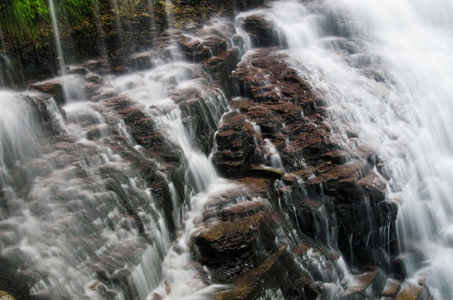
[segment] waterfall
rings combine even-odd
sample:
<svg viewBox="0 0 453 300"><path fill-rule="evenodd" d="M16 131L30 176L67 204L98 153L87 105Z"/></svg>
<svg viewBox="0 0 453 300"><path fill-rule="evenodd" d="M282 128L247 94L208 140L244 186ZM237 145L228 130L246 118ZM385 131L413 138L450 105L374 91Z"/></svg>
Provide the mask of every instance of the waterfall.
<svg viewBox="0 0 453 300"><path fill-rule="evenodd" d="M335 122L346 122L359 131L359 139L377 151L385 163L387 172L394 178L389 189L389 197L398 197L401 204L398 220L398 231L402 253L414 246L426 255L426 262L418 261L412 267L415 276L427 276L430 287L437 299L451 299L453 291L447 281L452 275L451 271L452 193L451 185L452 177L451 165L453 147L451 134L448 129L451 125L450 116L452 112L453 61L450 54L453 50L452 22L448 15L453 14L453 4L448 1L414 1L380 2L353 0L338 1L284 1L273 4L273 8L263 11L273 18L286 35L293 64L312 85L329 103L329 116Z"/></svg>
<svg viewBox="0 0 453 300"><path fill-rule="evenodd" d="M64 55L62 46L61 41L60 31L58 26L56 9L55 8L54 2L53 0L49 0L49 6L51 15L53 31L54 31L54 35L55 43L57 51L56 51L58 56L57 58L59 67L62 72L64 71L65 63Z"/></svg>
<svg viewBox="0 0 453 300"><path fill-rule="evenodd" d="M289 297L333 299L380 299L385 283L416 286L437 299L453 299L453 289L448 281L453 275L453 136L448 130L453 109L453 4L446 0L367 1L363 0L279 0L237 14L234 24L222 18L210 21L197 30L194 22L180 22L198 1L156 1L146 0L149 25L173 27L159 35L157 28L147 28L143 43L130 48L142 51L150 43L155 48L139 53L128 53L132 39L126 32L139 36L139 30L120 18L118 0L111 1L113 33L108 31L101 17L95 21L104 58L76 68L65 66L53 0L49 0L59 66L67 75L36 83L24 92L0 91L0 291L44 299L238 299L285 299ZM13 64L7 55L0 52L0 86L8 83ZM250 26L276 27L257 37L242 22L251 16ZM355 248L365 249L372 266L363 266ZM299 90L288 89L277 76L283 74L287 83L298 85ZM121 16L139 2L125 2ZM307 91L311 93L303 104L297 103ZM343 177L329 177L337 167ZM377 189L369 192L365 184L375 184ZM308 137L313 132L330 136ZM187 12L174 11L187 4ZM95 10L100 15L101 7L97 0ZM163 19L155 19L158 9Z"/></svg>

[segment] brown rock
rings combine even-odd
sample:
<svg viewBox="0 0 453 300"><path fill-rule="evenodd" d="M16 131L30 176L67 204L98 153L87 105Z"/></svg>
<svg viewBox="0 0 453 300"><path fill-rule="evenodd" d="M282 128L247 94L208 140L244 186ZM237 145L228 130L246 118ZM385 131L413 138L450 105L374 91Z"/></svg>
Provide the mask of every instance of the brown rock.
<svg viewBox="0 0 453 300"><path fill-rule="evenodd" d="M243 115L233 111L224 115L223 122L218 131L215 137L217 144L217 150L214 154L213 161L222 175L230 177L241 177L250 166L250 160L255 149L254 138L256 133Z"/></svg>
<svg viewBox="0 0 453 300"><path fill-rule="evenodd" d="M252 248L256 245L260 227L261 227L264 221L264 213L258 213L251 216L236 220L234 222L228 221L218 221L203 223L199 226L200 230L195 232L193 235L195 243L199 248L201 258L201 262L213 266L218 265L227 260L246 255L251 251L256 251Z"/></svg>
<svg viewBox="0 0 453 300"><path fill-rule="evenodd" d="M401 288L402 282L399 281L394 279L389 279L387 282L382 294L383 297L396 297Z"/></svg>
<svg viewBox="0 0 453 300"><path fill-rule="evenodd" d="M283 46L287 47L286 41L282 33L277 30L273 22L262 15L252 15L247 17L242 21L242 25L244 29L249 35L252 41L253 47L264 47Z"/></svg>
<svg viewBox="0 0 453 300"><path fill-rule="evenodd" d="M375 270L352 276L351 282L349 286L345 292L341 295L340 299L355 299L355 297L366 297L366 292L368 291L375 295L380 293L384 287L385 281L384 276L377 268Z"/></svg>
<svg viewBox="0 0 453 300"><path fill-rule="evenodd" d="M427 300L431 298L428 288L424 283L420 284L421 283L415 283L407 281L405 281L401 287L400 291L395 299L398 300Z"/></svg>
<svg viewBox="0 0 453 300"><path fill-rule="evenodd" d="M50 80L45 81L37 83L36 83L30 86L29 90L35 90L40 92L49 94L53 96L58 105L62 105L65 102L64 95L63 81L56 79L52 79Z"/></svg>

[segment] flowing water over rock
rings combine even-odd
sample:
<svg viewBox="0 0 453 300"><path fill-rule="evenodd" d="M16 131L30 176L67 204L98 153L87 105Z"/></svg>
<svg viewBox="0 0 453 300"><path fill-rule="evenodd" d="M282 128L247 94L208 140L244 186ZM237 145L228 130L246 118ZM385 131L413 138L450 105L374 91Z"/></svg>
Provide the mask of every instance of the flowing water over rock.
<svg viewBox="0 0 453 300"><path fill-rule="evenodd" d="M105 60L89 61L82 67L65 67L66 75L33 84L27 92L0 91L0 271L0 288L20 299L361 299L452 298L453 291L448 283L453 266L450 188L453 141L448 132L452 89L453 5L444 0L376 4L358 0L333 1L280 1L236 15L234 24L225 19L210 20L203 27L186 30L170 29L154 39L154 48L141 53L127 53L127 66L115 66L115 76ZM171 1L167 1L167 22L171 21Z"/></svg>
<svg viewBox="0 0 453 300"><path fill-rule="evenodd" d="M300 75L307 79L328 103L329 116L334 123L344 124L345 120L349 126L340 130L344 140L348 140L350 127L357 131L358 140L375 150L386 165L384 171L392 177L388 190L388 198L398 198L401 204L398 220L398 232L401 255L396 259L405 276L427 277L430 288L436 298L449 299L452 295L451 287L446 281L451 275L451 245L449 241L451 232L451 192L450 185L451 177L450 164L452 151L451 136L448 132L453 76L450 70L453 62L449 54L453 50L452 22L446 15L453 12L453 5L447 1L407 1L376 3L348 1L311 1L302 5L296 2L280 2L264 12L273 18L275 23L285 33L294 66L300 70Z"/></svg>

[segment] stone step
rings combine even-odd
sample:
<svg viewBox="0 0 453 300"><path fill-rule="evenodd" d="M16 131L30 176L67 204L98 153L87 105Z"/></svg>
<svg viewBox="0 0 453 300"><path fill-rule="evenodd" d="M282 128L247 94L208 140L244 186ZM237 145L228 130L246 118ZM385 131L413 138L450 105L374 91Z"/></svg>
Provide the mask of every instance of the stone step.
<svg viewBox="0 0 453 300"><path fill-rule="evenodd" d="M355 275L353 275L350 283L348 287L339 299L343 300L347 300L364 299L371 295L379 295L384 288L386 280L386 276L383 272L376 268L376 269L370 271Z"/></svg>
<svg viewBox="0 0 453 300"><path fill-rule="evenodd" d="M386 298L392 299L392 297L396 297L401 289L402 282L396 279L390 278L387 281L387 282L382 293L382 295L385 299Z"/></svg>
<svg viewBox="0 0 453 300"><path fill-rule="evenodd" d="M412 280L406 280L402 285L400 291L395 299L398 300L429 300L433 298L429 291L428 286L424 283L426 283L426 278L420 278L416 280L410 279Z"/></svg>

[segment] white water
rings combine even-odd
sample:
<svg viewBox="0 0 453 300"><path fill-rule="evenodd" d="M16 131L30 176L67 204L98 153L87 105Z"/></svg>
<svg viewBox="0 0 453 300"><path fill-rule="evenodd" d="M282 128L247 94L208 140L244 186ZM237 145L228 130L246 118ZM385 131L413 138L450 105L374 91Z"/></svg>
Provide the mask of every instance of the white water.
<svg viewBox="0 0 453 300"><path fill-rule="evenodd" d="M453 228L453 134L451 130L453 107L453 2L446 0L429 1L425 0L375 1L354 0L328 1L307 2L285 1L275 3L272 9L261 11L272 17L288 38L289 50L294 66L300 68L300 74L309 80L328 102L331 119L340 123L346 120L359 134L359 140L376 150L385 163L393 178L389 188L389 196L394 193L402 199L398 220L398 230L402 251L406 250L405 243L409 240L420 240L422 250L427 251L432 267L420 270L416 276L427 274L429 287L437 299L452 299L453 289L448 281L453 275L453 252L451 248Z"/></svg>
<svg viewBox="0 0 453 300"><path fill-rule="evenodd" d="M50 149L40 140L44 135L39 128L37 113L32 107L33 98L11 92L0 92L0 104L2 108L0 116L0 183L4 197L0 215L0 253L3 260L12 262L42 275L30 287L32 293L53 299L57 299L72 295L76 297L88 296L97 299L92 287L99 285L90 268L107 271L106 276L114 276L105 267L110 263L116 265L117 269L130 274L129 286L135 287L134 292L143 299L159 282L162 271L154 266L161 264L163 255L168 249L168 231L154 204L154 200L143 179L106 145L87 139L87 132L91 129L98 130L100 137L105 136L107 124L101 115L87 102L76 102L65 106L66 122L52 99L43 100L53 119L54 130L60 130L71 142L54 143ZM122 195L137 212L142 221L144 235L140 236L136 226L120 203ZM107 179L102 172L106 169L114 170L114 175ZM130 252L133 248L141 256L124 255L126 247ZM109 290L121 299L121 289ZM147 243L143 236L148 236L154 243ZM19 191L27 184L28 192ZM136 261L131 264L130 258Z"/></svg>
<svg viewBox="0 0 453 300"><path fill-rule="evenodd" d="M52 23L54 34L55 44L57 49L57 53L58 57L57 58L59 67L63 74L65 64L64 56L62 48L61 39L61 38L58 25L56 11L54 3L54 0L50 0L48 1L51 15Z"/></svg>
<svg viewBox="0 0 453 300"><path fill-rule="evenodd" d="M361 141L373 147L385 161L394 178L389 193L398 194L402 200L398 224L402 246L406 239L421 240L422 248L428 248L433 267L422 271L428 273L428 282L437 299L452 299L453 293L449 279L453 277L453 251L449 246L453 238L453 189L453 137L449 131L453 92L453 4L445 0L429 1L382 1L378 3L362 0L279 2L271 9L265 10L287 34L293 66L302 67L301 72L328 101L332 120L347 120L359 131ZM54 295L70 294L75 290L89 297L97 298L87 285L93 279L77 269L85 260L67 242L71 235L89 235L75 230L68 208L61 203L76 194L81 198L70 203L78 209L86 199L101 216L94 220L84 219L96 235L94 239L103 240L102 247L95 252L96 256L109 257L114 245L133 243L137 233L133 224L118 210L113 209L116 198L102 187L95 188L76 177L74 165L57 170L51 168L52 175L46 179L30 173L35 179L27 202L12 195L11 202L17 209L8 219L0 223L4 227L18 229L2 232L2 255L14 257L14 251L21 251L31 267L48 274L46 279L32 287L37 292L52 288ZM183 149L189 185L183 211L174 211L175 223L185 228L180 237L169 250L166 230L161 218L156 222L141 215L150 234L157 243L145 249L136 268L123 267L131 272L130 280L140 298L151 297L154 291L169 299L211 299L219 287L215 285L207 287L193 277L195 271L186 268L190 260L188 245L191 235L200 221L203 206L209 198L235 186L217 177L208 159L194 144L194 135L182 125L181 111L165 91L162 84L174 78L179 86L199 87L185 76L184 69L194 67L183 62L142 73L112 80L115 88L140 101L157 120L157 126L167 131L170 140ZM9 107L0 113L1 141L3 147L9 143L7 152L14 155L5 162L5 151L2 147L0 171L6 173L6 165L34 158L38 153L37 133L29 109L11 93L0 92L1 107ZM106 147L87 141L87 129L77 125L79 117L88 118L102 130L105 121L87 102L67 104L68 125L59 120L65 132L73 135L79 145L99 148L100 156L93 158L82 156L76 168L87 172L90 181L102 181L97 177L98 167L115 165L119 176L129 171L121 158ZM121 187L131 198L140 197L152 204L153 199L141 178L133 178ZM225 104L220 96L211 102L212 113L219 119ZM37 202L42 204L50 223L30 214L30 210L37 207ZM65 151L55 151L35 162L57 161ZM107 230L112 219L119 225ZM134 146L133 139L126 135L128 144ZM166 284L171 287L171 293L167 295ZM281 297L278 291L269 297ZM56 234L48 238L48 230ZM149 212L156 209L150 205ZM118 129L127 134L127 129Z"/></svg>
<svg viewBox="0 0 453 300"><path fill-rule="evenodd" d="M217 124L227 107L227 100L220 91L211 96L203 94L205 87L190 78L189 74L200 67L181 61L176 61L167 65L163 65L143 73L124 76L112 80L113 87L118 91L126 94L132 98L137 100L146 107L145 111L152 116L156 127L167 135L169 140L179 146L183 152L187 170L184 176L186 181L185 191L186 193L181 212L173 211L174 223L181 225L182 233L166 254L162 266L162 273L161 284L148 295L147 299L153 299L160 296L166 299L212 299L220 289L226 289L221 285L207 285L195 277L199 271L189 265L192 261L189 247L197 224L201 223L205 203L215 196L231 189L236 189L237 185L226 180L218 177L214 168L207 156L198 149L195 141L196 137L191 127L183 124L183 114L179 106L171 99L166 90L166 86L171 83L176 83L175 89L195 89L199 91L204 99L207 110L201 113L210 115ZM178 206L177 199L173 199L174 207Z"/></svg>

